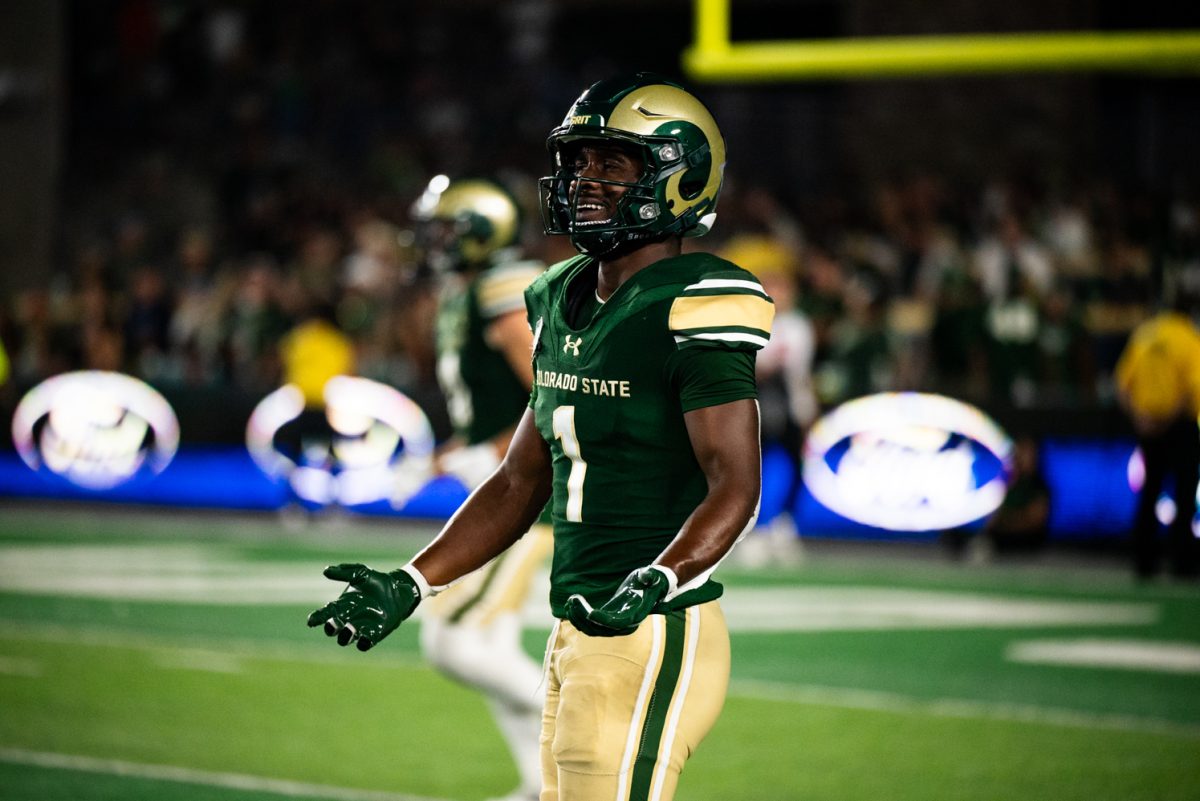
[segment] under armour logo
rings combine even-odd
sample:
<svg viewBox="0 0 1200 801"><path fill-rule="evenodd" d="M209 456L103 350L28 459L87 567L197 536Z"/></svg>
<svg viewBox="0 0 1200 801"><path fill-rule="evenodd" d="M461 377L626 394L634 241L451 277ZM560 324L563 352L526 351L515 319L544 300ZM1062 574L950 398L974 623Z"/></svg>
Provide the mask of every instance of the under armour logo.
<svg viewBox="0 0 1200 801"><path fill-rule="evenodd" d="M579 356L579 348L582 343L582 337L576 338L573 342L570 335L568 333L565 337L565 344L563 350L564 354L569 351L573 353L574 356Z"/></svg>

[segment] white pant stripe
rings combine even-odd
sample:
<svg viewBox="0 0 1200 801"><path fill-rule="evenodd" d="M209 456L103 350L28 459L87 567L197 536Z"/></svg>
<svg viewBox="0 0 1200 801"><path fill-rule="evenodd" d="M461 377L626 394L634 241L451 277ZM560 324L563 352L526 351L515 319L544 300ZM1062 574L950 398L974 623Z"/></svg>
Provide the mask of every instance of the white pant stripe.
<svg viewBox="0 0 1200 801"><path fill-rule="evenodd" d="M652 643L643 678L633 710L618 779L616 801L626 801L629 793L629 782L634 760L636 756L644 723L645 711L649 701L650 692L657 674L659 657L665 635L665 626L666 618L660 615L653 615L648 618L652 627Z"/></svg>
<svg viewBox="0 0 1200 801"><path fill-rule="evenodd" d="M664 786L665 775L668 768L678 727L678 722L684 706L695 662L699 639L700 619L700 610L695 607L687 607L685 611L687 630L687 642L683 668L674 696L673 703L659 749L655 774L651 786L650 801L660 801Z"/></svg>

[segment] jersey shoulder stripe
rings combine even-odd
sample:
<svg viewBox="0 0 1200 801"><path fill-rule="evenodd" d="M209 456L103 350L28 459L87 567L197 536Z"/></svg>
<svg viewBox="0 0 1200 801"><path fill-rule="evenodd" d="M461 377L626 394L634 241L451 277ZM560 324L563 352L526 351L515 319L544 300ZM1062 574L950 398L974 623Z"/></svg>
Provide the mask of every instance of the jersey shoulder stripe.
<svg viewBox="0 0 1200 801"><path fill-rule="evenodd" d="M684 287L672 303L667 324L679 347L696 345L737 349L760 349L768 343L775 310L773 302L753 275L729 263L723 263L722 269L710 271Z"/></svg>
<svg viewBox="0 0 1200 801"><path fill-rule="evenodd" d="M482 316L487 319L495 318L509 312L525 309L524 290L544 271L544 265L536 261L521 261L492 268L483 273L478 280L477 287L479 306Z"/></svg>
<svg viewBox="0 0 1200 801"><path fill-rule="evenodd" d="M689 295L696 295L715 294L731 292L756 294L765 298L768 297L766 291L757 280L737 278L706 278L686 286L682 294Z"/></svg>

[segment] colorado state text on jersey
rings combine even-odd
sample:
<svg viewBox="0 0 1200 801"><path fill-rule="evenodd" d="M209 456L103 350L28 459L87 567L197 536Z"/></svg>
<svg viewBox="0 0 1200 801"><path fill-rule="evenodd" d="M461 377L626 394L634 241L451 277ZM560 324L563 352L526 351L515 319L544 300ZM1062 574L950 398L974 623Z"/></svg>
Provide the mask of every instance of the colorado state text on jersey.
<svg viewBox="0 0 1200 801"><path fill-rule="evenodd" d="M575 374L537 369L535 376L535 382L537 386L572 391L582 392L582 394L628 398L632 397L631 390L631 381L625 380L599 379L584 377Z"/></svg>

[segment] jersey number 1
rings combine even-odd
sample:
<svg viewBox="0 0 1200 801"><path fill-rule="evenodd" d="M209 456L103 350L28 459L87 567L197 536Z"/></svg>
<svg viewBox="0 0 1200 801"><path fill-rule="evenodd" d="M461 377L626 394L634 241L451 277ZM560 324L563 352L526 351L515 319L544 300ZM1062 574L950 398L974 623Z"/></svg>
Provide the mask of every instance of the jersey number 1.
<svg viewBox="0 0 1200 801"><path fill-rule="evenodd" d="M561 440L563 452L571 460L571 468L567 483L567 495L566 520L573 522L582 522L583 487L587 466L581 455L579 441L576 435L574 406L562 406L554 409L552 421L553 429L556 438Z"/></svg>

